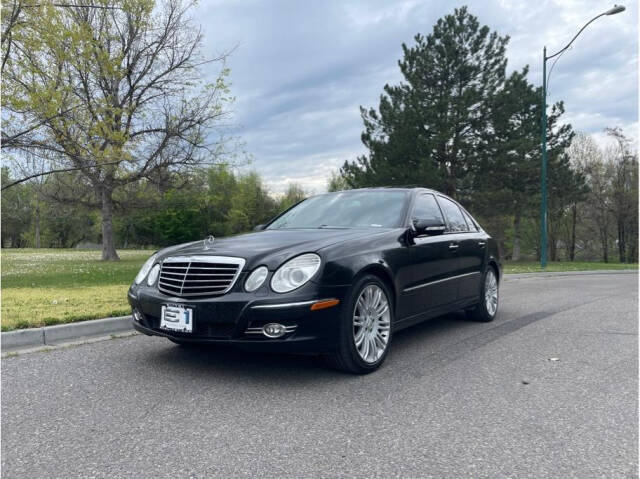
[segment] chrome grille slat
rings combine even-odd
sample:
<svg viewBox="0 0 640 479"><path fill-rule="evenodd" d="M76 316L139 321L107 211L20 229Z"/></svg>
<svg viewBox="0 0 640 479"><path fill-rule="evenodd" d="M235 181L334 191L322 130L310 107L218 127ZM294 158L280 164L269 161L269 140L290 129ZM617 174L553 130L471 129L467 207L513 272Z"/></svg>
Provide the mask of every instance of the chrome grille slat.
<svg viewBox="0 0 640 479"><path fill-rule="evenodd" d="M210 277L229 276L233 277L235 273L228 273L220 274L216 273L208 274L202 274L196 273L196 274L189 272L189 277L195 276L196 277L201 276ZM165 275L170 275L177 276L181 278L185 274L180 273L166 272Z"/></svg>
<svg viewBox="0 0 640 479"><path fill-rule="evenodd" d="M189 268L190 272L192 270L212 271L225 271L234 272L235 268L208 268L193 266L193 265Z"/></svg>
<svg viewBox="0 0 640 479"><path fill-rule="evenodd" d="M217 296L227 293L233 287L245 264L245 260L241 258L214 256L205 256L196 255L192 256L169 257L162 261L158 284L158 290L172 296L185 297Z"/></svg>
<svg viewBox="0 0 640 479"><path fill-rule="evenodd" d="M190 279L190 278L185 280L185 283L220 283L220 282L224 283L228 283L233 278L221 279Z"/></svg>
<svg viewBox="0 0 640 479"><path fill-rule="evenodd" d="M227 285L221 285L219 286L184 286L182 289L184 293L184 291L193 290L222 290L226 289Z"/></svg>

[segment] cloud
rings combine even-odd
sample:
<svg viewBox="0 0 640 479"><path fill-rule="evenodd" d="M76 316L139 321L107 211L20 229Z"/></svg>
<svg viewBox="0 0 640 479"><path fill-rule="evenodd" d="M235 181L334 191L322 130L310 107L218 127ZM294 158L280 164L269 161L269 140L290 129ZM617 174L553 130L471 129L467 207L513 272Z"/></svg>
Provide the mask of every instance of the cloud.
<svg viewBox="0 0 640 479"><path fill-rule="evenodd" d="M397 63L401 56L401 43L411 44L416 33L429 34L436 20L464 3L443 1L337 1L313 2L285 1L248 1L228 2L204 0L197 6L196 19L202 25L205 36L205 54L214 55L236 47L229 60L233 93L236 97L236 134L242 137L254 160L251 166L261 174L274 193L282 192L291 180L314 192L324 191L329 175L345 161L365 152L360 140L362 128L359 106L376 107L384 84L397 83L401 78ZM637 131L638 107L637 4L632 2L623 14L602 17L587 28L554 67L550 82L549 103L560 100L565 102L566 118L578 130L600 135L605 126L621 126L633 137ZM511 38L508 46L509 71L530 65L530 81L540 85L542 47L546 44L551 52L563 47L585 22L608 7L599 1L545 0L534 2L523 0L480 0L465 2L482 23Z"/></svg>

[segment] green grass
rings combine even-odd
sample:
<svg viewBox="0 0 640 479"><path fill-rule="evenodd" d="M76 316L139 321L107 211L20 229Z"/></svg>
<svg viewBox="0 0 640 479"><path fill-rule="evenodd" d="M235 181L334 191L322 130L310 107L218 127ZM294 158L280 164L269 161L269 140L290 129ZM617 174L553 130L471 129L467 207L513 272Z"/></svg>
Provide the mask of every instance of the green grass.
<svg viewBox="0 0 640 479"><path fill-rule="evenodd" d="M546 268L542 269L539 262L504 262L504 273L522 273L547 272L585 271L606 270L638 270L638 263L615 263L593 262L548 262Z"/></svg>
<svg viewBox="0 0 640 479"><path fill-rule="evenodd" d="M2 304L1 327L2 331L122 315L130 313L126 297L127 290L142 264L150 255L152 251L130 250L119 251L121 262L101 262L99 251L52 249L10 249L1 251ZM572 271L612 269L638 269L638 264L567 262L552 262L547 266L546 271ZM506 262L505 273L541 272L539 264L534 262Z"/></svg>
<svg viewBox="0 0 640 479"><path fill-rule="evenodd" d="M117 262L101 262L99 251L43 249L25 249L21 250L2 250L2 290L1 327L2 331L128 314L129 309L125 293L143 262L151 255L152 251L127 250L119 251L121 260Z"/></svg>

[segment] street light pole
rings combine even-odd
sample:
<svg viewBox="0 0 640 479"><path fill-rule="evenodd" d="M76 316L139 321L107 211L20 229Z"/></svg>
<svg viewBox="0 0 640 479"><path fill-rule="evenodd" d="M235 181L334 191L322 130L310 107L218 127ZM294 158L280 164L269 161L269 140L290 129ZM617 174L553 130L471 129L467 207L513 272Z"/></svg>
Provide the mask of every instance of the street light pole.
<svg viewBox="0 0 640 479"><path fill-rule="evenodd" d="M547 261L547 155L546 144L547 136L546 132L547 128L547 118L546 111L547 107L546 100L546 85L547 81L546 68L546 45L543 49L543 76L542 99L542 118L541 122L542 136L542 155L541 178L541 240L541 268L545 269Z"/></svg>
<svg viewBox="0 0 640 479"><path fill-rule="evenodd" d="M587 26L600 17L607 15L612 15L623 12L626 8L615 4L612 8L598 15L585 24L564 48L552 55L547 56L546 51L546 45L543 49L543 79L542 94L541 133L542 156L541 175L541 235L540 262L541 268L545 269L547 262L547 151L546 147L547 139L547 115L546 111L547 107L547 84L548 80L546 68L546 61L557 56L556 63L559 58L571 45ZM556 65L554 61L551 70Z"/></svg>

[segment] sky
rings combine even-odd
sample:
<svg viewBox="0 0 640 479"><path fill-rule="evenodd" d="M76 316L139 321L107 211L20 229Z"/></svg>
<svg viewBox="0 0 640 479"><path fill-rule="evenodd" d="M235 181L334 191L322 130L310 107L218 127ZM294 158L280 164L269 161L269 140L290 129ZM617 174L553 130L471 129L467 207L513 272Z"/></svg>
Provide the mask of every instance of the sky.
<svg viewBox="0 0 640 479"><path fill-rule="evenodd" d="M384 84L397 84L402 80L397 63L402 56L401 43L413 44L415 33L429 34L436 20L464 4L486 26L509 38L507 74L529 65L529 80L538 86L542 81L542 48L546 44L549 54L561 49L587 21L614 5L603 1L551 0L472 0L461 2L431 0L293 1L239 1L199 0L194 17L202 26L204 35L203 54L212 57L231 50L228 61L232 94L237 98L233 106L233 134L240 138L251 162L247 167L260 173L272 193L281 194L290 182L298 183L310 193L325 192L328 177L345 162L367 152L359 139L363 128L359 107L377 107ZM638 133L638 10L636 0L625 3L627 10L617 15L602 17L589 26L557 63L550 79L548 103L564 100L566 110L565 119L577 130L592 134L600 144L606 144L603 128L617 125L637 141ZM204 73L213 78L215 70Z"/></svg>

